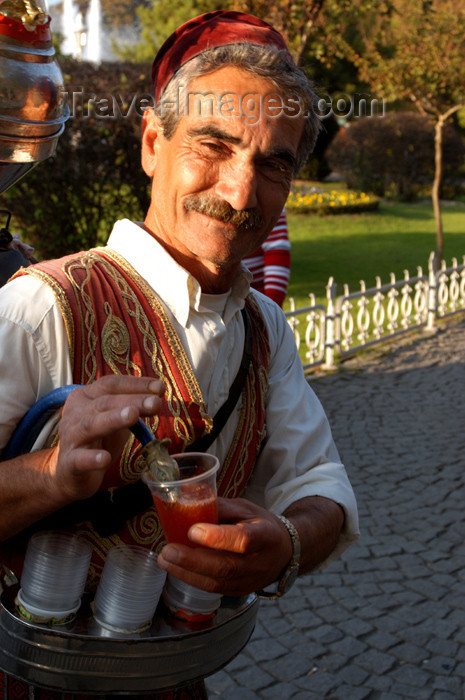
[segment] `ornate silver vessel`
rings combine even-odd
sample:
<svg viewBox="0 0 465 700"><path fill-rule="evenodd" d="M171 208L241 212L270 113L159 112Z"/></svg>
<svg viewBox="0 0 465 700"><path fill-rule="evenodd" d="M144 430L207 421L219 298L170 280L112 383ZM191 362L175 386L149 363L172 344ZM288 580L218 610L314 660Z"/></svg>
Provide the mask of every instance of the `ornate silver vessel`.
<svg viewBox="0 0 465 700"><path fill-rule="evenodd" d="M50 28L50 19L38 0L0 0L0 192L4 191L35 164L54 154L58 139L64 128L64 124L69 115L62 73L56 61Z"/></svg>

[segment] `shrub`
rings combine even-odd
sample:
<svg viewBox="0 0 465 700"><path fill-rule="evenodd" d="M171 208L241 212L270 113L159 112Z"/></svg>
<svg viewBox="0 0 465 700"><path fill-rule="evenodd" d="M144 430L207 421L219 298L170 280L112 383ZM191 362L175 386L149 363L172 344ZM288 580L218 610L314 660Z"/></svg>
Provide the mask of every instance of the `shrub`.
<svg viewBox="0 0 465 700"><path fill-rule="evenodd" d="M383 117L367 117L349 123L347 127L339 132L328 148L327 159L332 168L345 176L348 187L372 192L380 196L389 196L405 201L414 199L421 185L432 180L434 172L434 126L430 120L415 112L392 112ZM459 135L452 126L447 125L444 131L443 145L444 179L453 178L462 164L465 152L465 147Z"/></svg>
<svg viewBox="0 0 465 700"><path fill-rule="evenodd" d="M330 174L331 170L328 164L326 156L328 147L332 140L339 131L339 127L334 117L328 117L322 121L322 127L318 135L314 149L308 161L301 170L298 175L299 179L306 180L324 180Z"/></svg>
<svg viewBox="0 0 465 700"><path fill-rule="evenodd" d="M320 215L350 213L357 213L367 211L373 211L379 207L379 200L376 196L361 192L346 190L335 190L325 191L315 187L299 186L294 186L286 202L286 209L288 212L308 214L315 213Z"/></svg>

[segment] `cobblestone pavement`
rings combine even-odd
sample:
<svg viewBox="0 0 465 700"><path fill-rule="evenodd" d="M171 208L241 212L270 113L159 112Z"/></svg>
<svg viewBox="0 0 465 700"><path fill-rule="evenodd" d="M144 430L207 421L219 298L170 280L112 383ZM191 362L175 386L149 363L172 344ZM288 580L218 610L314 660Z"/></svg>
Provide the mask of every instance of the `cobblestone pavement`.
<svg viewBox="0 0 465 700"><path fill-rule="evenodd" d="M325 570L300 580L282 601L261 603L256 629L247 647L225 668L206 680L210 696L230 700L365 700L463 700L465 696L465 505L465 321L450 319L434 336L376 349L346 363L338 373L309 378L330 419L335 439L358 498L362 534L359 542Z"/></svg>

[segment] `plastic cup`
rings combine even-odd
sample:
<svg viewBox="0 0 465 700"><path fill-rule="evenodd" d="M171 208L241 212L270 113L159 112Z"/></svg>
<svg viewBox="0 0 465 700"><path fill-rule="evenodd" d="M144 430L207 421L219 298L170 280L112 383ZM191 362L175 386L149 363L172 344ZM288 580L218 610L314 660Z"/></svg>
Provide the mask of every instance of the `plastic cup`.
<svg viewBox="0 0 465 700"><path fill-rule="evenodd" d="M141 477L151 490L153 500L167 541L181 543L193 547L199 546L190 541L187 534L192 525L199 522L218 523L216 480L216 475L219 468L219 461L216 456L206 453L192 453L171 454L178 464L180 472L180 480L165 482L154 481L147 469Z"/></svg>
<svg viewBox="0 0 465 700"><path fill-rule="evenodd" d="M222 596L219 594L205 591L184 582L168 573L165 586L163 592L163 599L170 612L178 619L189 622L199 622L205 620L211 619L220 605Z"/></svg>
<svg viewBox="0 0 465 700"><path fill-rule="evenodd" d="M57 622L67 618L77 611L83 594L92 552L92 546L73 534L57 531L36 532L28 542L18 596L18 600L21 606L35 618L45 621L49 618Z"/></svg>
<svg viewBox="0 0 465 700"><path fill-rule="evenodd" d="M99 624L111 630L123 632L133 632L142 630L150 625L162 592L166 577L166 573L159 568L157 562L157 555L154 551L135 545L118 545L109 550L94 601L94 616Z"/></svg>

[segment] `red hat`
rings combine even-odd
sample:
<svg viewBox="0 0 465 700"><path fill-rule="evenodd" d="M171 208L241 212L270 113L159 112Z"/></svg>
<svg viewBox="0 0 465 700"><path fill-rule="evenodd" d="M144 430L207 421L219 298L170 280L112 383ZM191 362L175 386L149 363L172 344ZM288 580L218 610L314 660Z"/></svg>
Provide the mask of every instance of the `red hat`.
<svg viewBox="0 0 465 700"><path fill-rule="evenodd" d="M283 37L271 25L252 15L239 12L219 10L201 15L188 21L177 29L165 42L159 50L154 60L152 70L152 82L155 86L157 98L175 72L187 61L206 49L234 43L242 43L246 42L262 45L272 45L286 52L291 57Z"/></svg>

